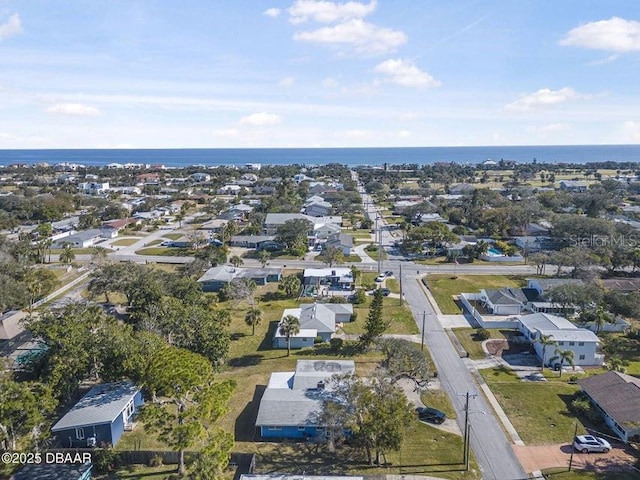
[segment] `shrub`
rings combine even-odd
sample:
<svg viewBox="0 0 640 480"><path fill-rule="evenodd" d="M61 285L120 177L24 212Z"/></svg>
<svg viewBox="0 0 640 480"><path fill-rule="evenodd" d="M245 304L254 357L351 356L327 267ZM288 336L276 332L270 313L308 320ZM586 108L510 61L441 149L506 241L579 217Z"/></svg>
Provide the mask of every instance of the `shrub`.
<svg viewBox="0 0 640 480"><path fill-rule="evenodd" d="M487 329L483 328L479 328L481 329L478 329L475 335L476 335L477 339L481 341L487 340L492 337L490 333Z"/></svg>
<svg viewBox="0 0 640 480"><path fill-rule="evenodd" d="M314 344L319 344L323 343L323 341L322 337L318 336L316 336L314 340Z"/></svg>
<svg viewBox="0 0 640 480"><path fill-rule="evenodd" d="M162 456L158 455L156 455L150 459L149 463L149 467L158 467L163 466L163 460Z"/></svg>
<svg viewBox="0 0 640 480"><path fill-rule="evenodd" d="M342 338L331 338L329 343L330 345L331 351L335 352L335 353L339 352L342 348L344 342Z"/></svg>
<svg viewBox="0 0 640 480"><path fill-rule="evenodd" d="M339 304L348 303L345 297L341 296L332 296L331 298L330 296L328 303Z"/></svg>
<svg viewBox="0 0 640 480"><path fill-rule="evenodd" d="M102 473L107 473L114 472L120 465L120 454L110 447L103 448L95 449L92 456L94 465L97 472Z"/></svg>
<svg viewBox="0 0 640 480"><path fill-rule="evenodd" d="M601 417L596 409L583 392L577 392L572 400L570 404L570 408L576 415L587 419L593 423L601 423Z"/></svg>
<svg viewBox="0 0 640 480"><path fill-rule="evenodd" d="M362 304L366 302L366 294L363 289L358 289L355 293L353 299L353 304Z"/></svg>
<svg viewBox="0 0 640 480"><path fill-rule="evenodd" d="M350 317L350 321L353 322L355 322L357 320L357 316L358 316L357 312L353 312Z"/></svg>

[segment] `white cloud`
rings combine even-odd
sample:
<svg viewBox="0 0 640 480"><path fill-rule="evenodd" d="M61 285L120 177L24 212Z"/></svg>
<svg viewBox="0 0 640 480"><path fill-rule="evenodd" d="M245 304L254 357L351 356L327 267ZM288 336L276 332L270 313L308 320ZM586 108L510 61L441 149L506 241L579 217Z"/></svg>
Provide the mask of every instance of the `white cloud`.
<svg viewBox="0 0 640 480"><path fill-rule="evenodd" d="M412 132L407 130L402 130L398 132L398 136L401 138L407 138L411 136L412 134Z"/></svg>
<svg viewBox="0 0 640 480"><path fill-rule="evenodd" d="M560 45L582 47L592 49L616 52L620 52L640 51L640 22L616 17L610 19L587 23L571 30L565 36L560 42Z"/></svg>
<svg viewBox="0 0 640 480"><path fill-rule="evenodd" d="M294 85L296 80L294 77L288 76L278 81L278 86L283 87L290 87Z"/></svg>
<svg viewBox="0 0 640 480"><path fill-rule="evenodd" d="M263 12L263 15L275 18L279 16L281 12L280 9L276 8L269 8Z"/></svg>
<svg viewBox="0 0 640 480"><path fill-rule="evenodd" d="M545 125L537 126L532 126L527 128L526 131L530 133L549 134L559 133L568 131L572 129L572 125L565 123L553 123Z"/></svg>
<svg viewBox="0 0 640 480"><path fill-rule="evenodd" d="M376 137L376 132L370 130L360 129L350 129L345 131L344 132L344 136L348 138L355 139L368 139Z"/></svg>
<svg viewBox="0 0 640 480"><path fill-rule="evenodd" d="M640 142L640 122L632 121L627 121L623 123L624 137L625 141L636 142Z"/></svg>
<svg viewBox="0 0 640 480"><path fill-rule="evenodd" d="M401 86L418 88L425 87L436 87L442 84L426 72L422 71L411 61L399 59L389 59L375 66L373 71L387 76L387 81Z"/></svg>
<svg viewBox="0 0 640 480"><path fill-rule="evenodd" d="M297 0L288 10L290 17L290 22L294 24L303 23L312 20L321 23L333 23L342 22L356 18L363 18L375 10L377 2L374 0L368 3L364 3L353 1L349 1L345 3L338 3L327 1L305 0Z"/></svg>
<svg viewBox="0 0 640 480"><path fill-rule="evenodd" d="M240 125L263 126L267 126L276 125L282 122L282 118L278 115L265 112L259 112L244 117L240 119Z"/></svg>
<svg viewBox="0 0 640 480"><path fill-rule="evenodd" d="M76 103L59 103L46 108L47 113L67 115L80 116L96 116L100 114L100 112L97 108L90 106L82 104Z"/></svg>
<svg viewBox="0 0 640 480"><path fill-rule="evenodd" d="M212 131L212 135L217 137L232 138L236 138L240 136L240 132L238 129L232 128L227 128L225 129L216 129Z"/></svg>
<svg viewBox="0 0 640 480"><path fill-rule="evenodd" d="M533 93L524 95L515 101L506 105L505 109L512 111L527 111L535 108L555 105L574 100L587 99L591 96L578 93L568 87L566 87L555 91L547 88L539 90Z"/></svg>
<svg viewBox="0 0 640 480"><path fill-rule="evenodd" d="M323 79L322 83L323 87L328 88L332 88L330 89L336 88L340 86L340 84L338 80L332 77L328 77L324 79Z"/></svg>
<svg viewBox="0 0 640 480"><path fill-rule="evenodd" d="M11 36L16 35L22 33L22 28L20 18L18 14L14 14L8 18L8 20L4 23L0 23L0 41Z"/></svg>
<svg viewBox="0 0 640 480"><path fill-rule="evenodd" d="M363 55L379 55L391 52L407 42L407 37L405 33L365 22L360 19L354 19L329 27L324 27L316 30L296 32L293 36L294 40L319 43L337 47L350 47L357 53Z"/></svg>

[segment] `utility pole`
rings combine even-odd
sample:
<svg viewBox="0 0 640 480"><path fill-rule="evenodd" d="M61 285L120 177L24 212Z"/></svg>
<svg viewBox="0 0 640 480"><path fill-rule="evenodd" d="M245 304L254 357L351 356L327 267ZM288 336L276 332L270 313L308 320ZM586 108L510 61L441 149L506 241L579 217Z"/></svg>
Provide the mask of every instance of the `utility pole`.
<svg viewBox="0 0 640 480"><path fill-rule="evenodd" d="M379 236L378 241L378 274L382 274L382 222L381 220L380 227L378 233ZM378 214L378 217L382 220L382 218L380 214Z"/></svg>
<svg viewBox="0 0 640 480"><path fill-rule="evenodd" d="M399 278L400 298L400 306L404 305L403 304L403 290L402 267L402 263L400 263L399 266Z"/></svg>
<svg viewBox="0 0 640 480"><path fill-rule="evenodd" d="M468 471L469 457L469 450L470 452L469 443L469 433L470 429L469 420L469 399L477 397L477 393L470 393L468 390L465 395L465 414L464 423L463 456L463 462L465 465L465 467Z"/></svg>
<svg viewBox="0 0 640 480"><path fill-rule="evenodd" d="M575 427L574 436L571 441L572 448L571 451L568 469L569 473L572 469L572 466L573 458L575 450L575 442L574 440L577 435L578 425L576 421Z"/></svg>
<svg viewBox="0 0 640 480"><path fill-rule="evenodd" d="M422 328L422 335L421 346L421 350L424 351L425 330L426 315L426 311L423 311Z"/></svg>

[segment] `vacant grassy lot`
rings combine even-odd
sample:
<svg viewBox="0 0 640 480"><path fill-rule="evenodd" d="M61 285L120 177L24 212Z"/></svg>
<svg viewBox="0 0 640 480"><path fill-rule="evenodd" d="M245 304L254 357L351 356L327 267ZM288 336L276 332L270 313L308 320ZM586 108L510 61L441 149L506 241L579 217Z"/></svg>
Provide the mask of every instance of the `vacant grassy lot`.
<svg viewBox="0 0 640 480"><path fill-rule="evenodd" d="M469 357L473 359L482 359L487 357L482 348L482 341L478 339L476 335L477 329L469 328L457 328L452 330L466 351L469 353ZM503 339L508 338L511 331L507 330L493 329L489 329L492 339Z"/></svg>
<svg viewBox="0 0 640 480"><path fill-rule="evenodd" d="M129 246L139 241L141 239L137 238L124 238L115 241L110 244L113 246Z"/></svg>
<svg viewBox="0 0 640 480"><path fill-rule="evenodd" d="M419 333L418 328L411 312L406 306L400 306L398 299L385 297L383 301L383 316L390 321L390 325L386 332L390 334L415 334ZM354 312L358 314L356 322L346 323L343 326L343 331L348 334L358 334L364 332L364 327L369 310L369 306L372 299L372 295L368 295L367 302L359 305L354 305Z"/></svg>
<svg viewBox="0 0 640 480"><path fill-rule="evenodd" d="M503 369L487 369L480 372L517 431L525 443L533 445L554 444L571 441L577 419L569 410L568 406L574 393L579 390L578 386L559 381L537 382L521 382L513 372ZM585 430L582 424L578 421L578 434L584 434Z"/></svg>
<svg viewBox="0 0 640 480"><path fill-rule="evenodd" d="M387 288L393 293L399 293L400 291L399 283L398 279L394 278L388 278L385 283Z"/></svg>
<svg viewBox="0 0 640 480"><path fill-rule="evenodd" d="M500 288L506 286L519 287L524 286L525 282L523 277L516 276L494 275L459 275L455 277L447 274L435 274L427 276L426 280L432 293L436 300L443 314L458 314L463 312L454 300L452 295L458 295L463 292L468 293L479 293L480 289L491 289Z"/></svg>
<svg viewBox="0 0 640 480"><path fill-rule="evenodd" d="M136 251L136 255L162 256L192 256L196 253L193 250L184 248L158 247L153 246L145 248Z"/></svg>
<svg viewBox="0 0 640 480"><path fill-rule="evenodd" d="M181 233L168 233L164 235L163 236L163 237L171 240L176 240L182 237L184 235Z"/></svg>
<svg viewBox="0 0 640 480"><path fill-rule="evenodd" d="M344 256L343 259L342 263L355 263L360 262L362 261L359 255L352 254L348 256ZM325 261L324 255L320 254L315 257L315 260L319 261L324 263Z"/></svg>
<svg viewBox="0 0 640 480"><path fill-rule="evenodd" d="M435 408L443 412L447 415L447 418L456 419L457 414L446 392L442 390L431 390L422 394L421 397L423 404L429 407Z"/></svg>

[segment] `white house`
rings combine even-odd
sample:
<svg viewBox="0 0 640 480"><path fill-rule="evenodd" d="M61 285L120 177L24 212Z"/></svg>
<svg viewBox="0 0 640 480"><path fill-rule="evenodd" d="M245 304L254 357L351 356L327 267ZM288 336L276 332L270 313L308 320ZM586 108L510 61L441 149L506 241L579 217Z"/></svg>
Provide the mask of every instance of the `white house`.
<svg viewBox="0 0 640 480"><path fill-rule="evenodd" d="M109 186L109 182L81 182L83 183L78 183L77 187L80 192L91 195L97 195L105 193L110 190Z"/></svg>
<svg viewBox="0 0 640 480"><path fill-rule="evenodd" d="M105 239L103 230L97 229L88 230L82 231L69 235L58 241L53 244L53 248L63 248L66 243L70 244L76 248L87 248Z"/></svg>
<svg viewBox="0 0 640 480"><path fill-rule="evenodd" d="M190 176L193 181L198 182L208 182L211 180L211 176L209 174L205 173L204 173L199 172L195 173Z"/></svg>
<svg viewBox="0 0 640 480"><path fill-rule="evenodd" d="M602 365L604 361L604 356L598 353L599 339L591 330L579 328L565 318L545 313L535 313L518 317L519 323L519 329L532 344L538 356L545 364L549 364L552 359L557 356L556 350L570 350L574 352L574 364L580 366ZM546 347L543 359L543 346L540 342L541 336L547 336L556 342L555 348L551 346Z"/></svg>
<svg viewBox="0 0 640 480"><path fill-rule="evenodd" d="M328 342L332 337L336 330L336 324L341 323L350 322L354 307L350 304L329 304L315 303L303 305L299 308L289 309L284 310L281 321L285 317L290 315L298 318L300 324L298 333L290 337L291 348L297 349L313 345L316 338L320 338L324 342ZM280 329L277 327L274 337L274 348L287 348L287 340L285 336L280 333Z"/></svg>

